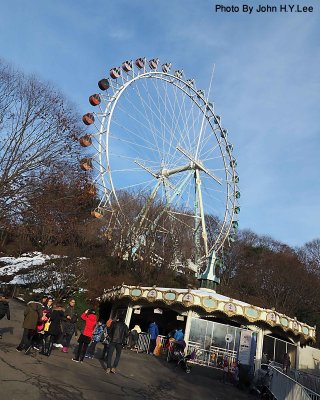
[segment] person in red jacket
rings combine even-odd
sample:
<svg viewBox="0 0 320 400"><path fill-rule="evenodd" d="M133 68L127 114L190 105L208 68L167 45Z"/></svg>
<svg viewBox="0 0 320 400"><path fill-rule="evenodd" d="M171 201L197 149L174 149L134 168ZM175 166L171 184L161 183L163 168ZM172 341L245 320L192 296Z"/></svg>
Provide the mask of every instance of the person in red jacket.
<svg viewBox="0 0 320 400"><path fill-rule="evenodd" d="M79 345L77 350L76 357L72 359L73 361L78 362L83 362L88 346L91 341L93 335L94 329L97 323L97 317L95 311L96 310L90 309L82 313L81 317L85 322L85 327L78 340Z"/></svg>

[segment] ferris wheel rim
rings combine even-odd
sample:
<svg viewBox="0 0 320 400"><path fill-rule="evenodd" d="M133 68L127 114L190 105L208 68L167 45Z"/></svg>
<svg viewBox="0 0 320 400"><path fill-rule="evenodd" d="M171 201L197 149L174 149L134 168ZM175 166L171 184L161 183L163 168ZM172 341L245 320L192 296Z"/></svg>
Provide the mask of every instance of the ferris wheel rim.
<svg viewBox="0 0 320 400"><path fill-rule="evenodd" d="M171 74L160 71L148 71L144 70L142 73L134 74L126 80L122 78L122 82L114 93L111 100L107 102L100 125L99 134L106 136L106 146L103 150L101 141L99 139L99 149L100 169L99 173L104 186L106 198L110 197L111 192L120 207L120 205L117 194L117 190L113 182L112 169L110 165L109 148L110 127L115 109L119 100L124 94L127 88L135 82L147 78L155 78L173 85L184 93L184 95L188 96L198 108L200 112L205 118L206 112L206 106L208 106L208 100L198 96L197 89L188 84L186 80ZM237 203L235 193L236 195L237 186L234 179L237 177L234 165L227 165L227 161L231 161L233 157L229 148L225 155L221 147L223 142L218 139L216 130L214 128L214 124L218 125L218 131L222 134L223 130L219 120L216 119L217 115L211 109L212 115L207 121L219 147L224 166L226 181L226 197L224 217L220 231L210 249L217 251L223 246L226 239L229 234L232 227L234 213ZM103 155L105 155L108 177L109 179L110 189L108 189L104 179L105 171L103 171ZM232 171L231 176L233 185L229 184L230 180L228 174ZM227 139L222 136L224 140L223 144L228 145ZM176 82L180 82L184 87L179 86ZM200 99L202 103L196 101L195 99ZM186 89L192 92L192 96ZM106 127L105 127L105 120L107 120ZM228 204L231 197L232 201ZM100 206L103 202L101 200Z"/></svg>

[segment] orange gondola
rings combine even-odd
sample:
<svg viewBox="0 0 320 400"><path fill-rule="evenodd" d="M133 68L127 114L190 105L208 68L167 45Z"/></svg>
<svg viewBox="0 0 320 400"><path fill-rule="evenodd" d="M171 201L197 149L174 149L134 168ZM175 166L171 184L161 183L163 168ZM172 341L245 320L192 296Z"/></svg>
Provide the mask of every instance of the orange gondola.
<svg viewBox="0 0 320 400"><path fill-rule="evenodd" d="M101 99L99 95L100 94L94 94L89 97L89 101L92 106L96 106L100 104L101 103Z"/></svg>
<svg viewBox="0 0 320 400"><path fill-rule="evenodd" d="M94 123L94 115L92 113L88 113L84 115L83 115L82 119L85 125L90 125Z"/></svg>
<svg viewBox="0 0 320 400"><path fill-rule="evenodd" d="M95 218L99 219L103 218L103 214L101 210L100 209L96 209L91 211L91 216L95 217Z"/></svg>
<svg viewBox="0 0 320 400"><path fill-rule="evenodd" d="M89 195L90 196L95 196L97 192L97 190L94 184L87 184L85 187L85 193Z"/></svg>
<svg viewBox="0 0 320 400"><path fill-rule="evenodd" d="M83 147L87 147L91 145L92 144L92 140L90 135L85 135L81 137L80 137L79 141L81 146Z"/></svg>
<svg viewBox="0 0 320 400"><path fill-rule="evenodd" d="M92 163L92 159L90 158L83 158L80 162L80 168L84 171L88 171L93 169Z"/></svg>

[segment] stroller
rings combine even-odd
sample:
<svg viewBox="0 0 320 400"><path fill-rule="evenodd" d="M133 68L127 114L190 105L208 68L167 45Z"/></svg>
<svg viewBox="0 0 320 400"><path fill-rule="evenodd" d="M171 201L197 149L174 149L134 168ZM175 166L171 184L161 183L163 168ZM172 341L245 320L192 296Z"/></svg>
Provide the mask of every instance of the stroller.
<svg viewBox="0 0 320 400"><path fill-rule="evenodd" d="M251 393L255 394L259 394L260 398L267 400L270 399L274 399L274 397L270 391L269 387L273 376L273 374L271 370L268 366L267 364L263 364L260 369L257 370L257 373L254 379L252 384Z"/></svg>
<svg viewBox="0 0 320 400"><path fill-rule="evenodd" d="M178 341L173 340L169 340L168 344L167 361L168 362L174 361L177 364L176 367L180 366L186 373L190 373L191 369L189 365L188 366L188 361L194 358L193 353L189 355L185 356L184 351L186 344L184 340Z"/></svg>

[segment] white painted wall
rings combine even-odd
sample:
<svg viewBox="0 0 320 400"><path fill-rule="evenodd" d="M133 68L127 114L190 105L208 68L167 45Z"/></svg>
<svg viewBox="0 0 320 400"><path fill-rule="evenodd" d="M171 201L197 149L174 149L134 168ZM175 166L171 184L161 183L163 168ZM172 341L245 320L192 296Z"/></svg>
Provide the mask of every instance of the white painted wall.
<svg viewBox="0 0 320 400"><path fill-rule="evenodd" d="M303 348L299 348L299 358L298 363L299 361L298 369L302 371L306 372L320 376L320 349L317 349L307 346Z"/></svg>

